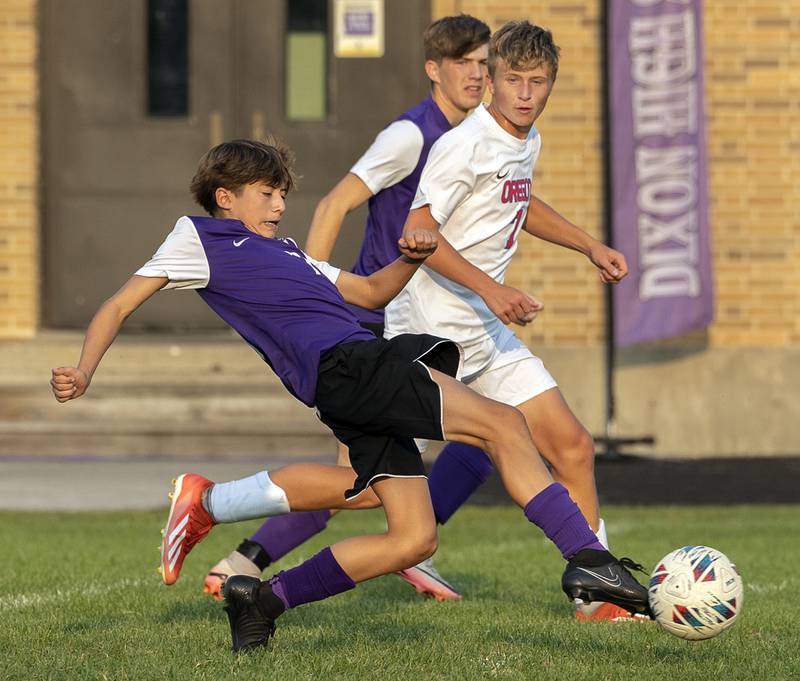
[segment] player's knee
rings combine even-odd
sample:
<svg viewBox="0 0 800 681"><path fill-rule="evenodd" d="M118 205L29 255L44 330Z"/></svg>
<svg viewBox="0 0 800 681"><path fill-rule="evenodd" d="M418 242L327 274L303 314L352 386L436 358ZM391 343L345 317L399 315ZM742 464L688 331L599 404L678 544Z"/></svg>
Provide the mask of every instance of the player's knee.
<svg viewBox="0 0 800 681"><path fill-rule="evenodd" d="M492 406L491 414L489 414L492 429L491 442L496 445L514 441L521 437L529 438L529 433L526 420L521 412L514 407L497 403Z"/></svg>
<svg viewBox="0 0 800 681"><path fill-rule="evenodd" d="M577 470L592 470L594 466L595 451L594 450L594 441L591 435L583 428L579 428L570 438L568 442L561 448L559 459L560 463L559 467Z"/></svg>
<svg viewBox="0 0 800 681"><path fill-rule="evenodd" d="M417 564L433 555L438 547L438 537L434 526L430 531L418 531L404 538L399 544L397 548L398 552L398 558L404 567L411 567Z"/></svg>
<svg viewBox="0 0 800 681"><path fill-rule="evenodd" d="M435 530L425 535L423 535L417 538L413 545L413 553L410 565L415 565L424 560L432 556L436 551L438 547L438 537Z"/></svg>

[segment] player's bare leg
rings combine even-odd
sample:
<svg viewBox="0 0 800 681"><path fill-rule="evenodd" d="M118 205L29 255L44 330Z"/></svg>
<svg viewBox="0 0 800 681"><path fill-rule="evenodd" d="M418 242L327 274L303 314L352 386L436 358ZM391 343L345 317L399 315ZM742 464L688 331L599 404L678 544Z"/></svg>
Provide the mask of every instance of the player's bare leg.
<svg viewBox="0 0 800 681"><path fill-rule="evenodd" d="M426 481L420 478L384 478L372 484L383 503L388 527L386 533L350 538L323 550L297 567L279 573L266 581L242 575L235 575L226 580L223 590L232 637L232 649L236 652L265 646L275 631L275 620L286 610L307 603L327 598L355 587L356 583L414 564L436 550L436 525Z"/></svg>
<svg viewBox="0 0 800 681"><path fill-rule="evenodd" d="M592 437L573 414L558 388L552 388L517 406L526 419L534 444L539 452L552 466L552 477L566 487L594 531L599 530L599 506L594 474L594 445Z"/></svg>
<svg viewBox="0 0 800 681"><path fill-rule="evenodd" d="M517 407L525 417L534 442L539 452L552 466L553 478L564 485L604 545L608 548L605 530L599 515L599 505L594 474L594 444L591 436L571 411L559 389L553 387ZM650 620L646 616L632 613L612 603L598 602L576 606L576 618L583 620L613 621Z"/></svg>
<svg viewBox="0 0 800 681"><path fill-rule="evenodd" d="M270 472L270 476L274 483L285 490L291 511L310 511L326 509L365 509L379 507L382 503L372 490L368 489L350 501L345 501L343 491L350 488L341 484L352 486L356 478L355 472L349 467L310 463L288 465Z"/></svg>
<svg viewBox="0 0 800 681"><path fill-rule="evenodd" d="M380 534L349 538L333 545L331 549L338 562L355 583L415 565L435 552L437 544L437 529L426 480L422 478L386 478L373 483L372 488L383 504L387 522L387 532Z"/></svg>
<svg viewBox="0 0 800 681"><path fill-rule="evenodd" d="M174 481L174 490L169 494L172 502L162 537L160 570L165 584L170 585L177 581L185 558L195 545L205 537L214 525L223 522L236 522L252 518L285 514L292 510L314 511L334 507L353 509L372 508L381 503L370 489L352 500L345 500L344 492L352 487L356 476L351 468L318 464L291 464L268 474L264 472L243 479L215 485L209 480L197 474L183 474Z"/></svg>
<svg viewBox="0 0 800 681"><path fill-rule="evenodd" d="M466 442L485 449L494 462L512 499L524 509L526 517L541 528L556 545L569 562L562 578L562 589L577 602L610 602L635 613L648 613L647 590L636 581L626 568L641 568L628 559L616 560L600 542L563 486L554 481L534 446L528 426L521 412L516 409L480 396L448 376L432 370L432 376L442 390L444 426L448 439ZM627 584L619 593L611 586L614 582Z"/></svg>
<svg viewBox="0 0 800 681"><path fill-rule="evenodd" d="M535 448L522 413L512 407L479 395L460 382L438 371L430 370L431 375L442 391L443 415L445 434L448 440L463 442L482 448L492 459L511 498L522 508L538 493L554 481Z"/></svg>
<svg viewBox="0 0 800 681"><path fill-rule="evenodd" d="M339 508L332 508L324 518L320 512L302 514L307 517L289 514L269 519L249 540L244 540L237 548L211 568L204 580L204 592L219 600L222 598L221 590L228 577L237 574L258 577L267 566L276 561L297 544L302 543L323 529L330 518L338 512ZM429 556L410 566L404 566L396 571L397 575L414 587L417 592L441 600L458 600L462 596L438 573ZM282 472L278 471L270 475L277 484L294 488L294 475L312 474L310 469L298 469ZM361 509L381 504L372 488L368 488L355 500ZM337 465L349 468L350 463L348 447L337 440ZM293 511L301 507L305 499L289 499ZM308 497L313 497L316 491L306 486L304 493Z"/></svg>
<svg viewBox="0 0 800 681"><path fill-rule="evenodd" d="M277 561L290 551L325 529L329 520L339 511L338 507L311 512L293 513L267 519L254 534L242 541L239 546L215 564L205 576L202 590L217 600L222 600L221 589L228 577L237 574L258 577L271 564ZM337 440L337 465L350 469L349 452L347 446ZM378 505L378 501L371 490L366 490L364 503L371 499Z"/></svg>

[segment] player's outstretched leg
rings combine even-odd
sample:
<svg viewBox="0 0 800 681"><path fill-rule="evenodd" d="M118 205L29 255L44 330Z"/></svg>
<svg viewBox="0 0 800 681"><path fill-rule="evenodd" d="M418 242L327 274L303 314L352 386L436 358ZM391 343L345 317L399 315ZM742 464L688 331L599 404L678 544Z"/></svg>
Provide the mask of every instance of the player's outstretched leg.
<svg viewBox="0 0 800 681"><path fill-rule="evenodd" d="M215 484L210 480L193 473L181 475L174 482L174 489L170 496L172 500L166 525L162 532L160 573L165 584L170 585L177 581L185 558L195 545L204 538L215 524L235 522L255 518L286 514L293 509L301 511L335 508L373 508L381 503L369 489L354 500L346 501L343 493L351 487L355 479L353 469L317 464L292 464L270 473L264 472L238 480Z"/></svg>
<svg viewBox="0 0 800 681"><path fill-rule="evenodd" d="M592 437L575 416L558 388L554 386L517 406L524 415L537 450L551 464L553 479L565 486L605 548L609 546L604 524L599 515L599 505L594 476L594 443ZM575 606L575 617L580 620L620 621L649 618L634 614L623 608L609 603L595 602Z"/></svg>
<svg viewBox="0 0 800 681"><path fill-rule="evenodd" d="M217 599L222 599L221 588L227 578L235 574L257 577L270 565L323 530L332 514L327 510L313 512L293 513L268 519L249 539L245 539L237 548L211 568L204 581L204 592ZM491 460L481 449L461 443L451 442L441 452L434 463L429 478L429 489L437 524L444 524L454 513L488 477L492 470ZM461 595L438 571L432 559L428 559L396 574L414 587L417 592L440 601L461 599ZM350 466L347 447L339 443L338 464Z"/></svg>
<svg viewBox="0 0 800 681"><path fill-rule="evenodd" d="M432 369L431 375L441 388L444 419L444 431L448 438L479 446L491 456L510 496L523 509L527 518L543 530L546 536L557 546L568 563L562 579L562 588L571 599L612 602L631 611L645 613L649 611L647 589L636 581L628 569L634 563L618 560L601 544L578 507L561 484L554 482L536 449L522 413L516 409L480 396L456 380ZM590 573L601 576L588 583L586 575Z"/></svg>
<svg viewBox="0 0 800 681"><path fill-rule="evenodd" d="M479 448L459 442L449 442L437 457L429 474L428 483L434 512L437 524L443 525L488 478L493 468L490 458ZM439 572L430 558L415 566L401 571L397 574L413 586L418 593L433 597L439 601L460 599L461 595Z"/></svg>
<svg viewBox="0 0 800 681"><path fill-rule="evenodd" d="M246 651L267 645L275 629L275 620L287 610L308 603L324 599L354 588L357 583L416 564L433 553L436 547L436 527L425 480L418 478L392 478L379 479L373 486L385 509L388 529L384 534L352 537L327 548L295 568L280 572L267 581L241 575L229 577L223 586L226 613L230 624L233 652Z"/></svg>
<svg viewBox="0 0 800 681"><path fill-rule="evenodd" d="M266 567L323 530L331 516L330 510L301 513L297 512L268 519L249 539L245 539L237 548L211 568L204 581L204 592L221 599L221 588L227 578L235 574L258 577ZM492 470L492 464L488 456L478 448L461 443L451 442L441 452L434 463L428 481L436 522L443 525L454 513L488 477ZM440 601L461 599L461 595L438 571L432 559L428 559L396 574L414 587L417 592ZM339 444L339 465L349 465L346 446Z"/></svg>

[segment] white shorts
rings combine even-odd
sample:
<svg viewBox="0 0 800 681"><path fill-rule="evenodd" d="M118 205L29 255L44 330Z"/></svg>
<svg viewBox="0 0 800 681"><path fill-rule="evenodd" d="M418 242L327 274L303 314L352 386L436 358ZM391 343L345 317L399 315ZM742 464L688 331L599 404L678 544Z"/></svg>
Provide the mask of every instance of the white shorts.
<svg viewBox="0 0 800 681"><path fill-rule="evenodd" d="M490 364L477 374L463 379L463 383L482 396L516 407L546 391L557 386L556 381L545 367L541 359L534 355L515 335L513 341L504 350L498 353ZM415 439L416 444L422 453L427 449L428 440Z"/></svg>
<svg viewBox="0 0 800 681"><path fill-rule="evenodd" d="M529 356L496 368L490 367L464 383L478 394L515 407L558 385L545 367L541 359L529 352Z"/></svg>

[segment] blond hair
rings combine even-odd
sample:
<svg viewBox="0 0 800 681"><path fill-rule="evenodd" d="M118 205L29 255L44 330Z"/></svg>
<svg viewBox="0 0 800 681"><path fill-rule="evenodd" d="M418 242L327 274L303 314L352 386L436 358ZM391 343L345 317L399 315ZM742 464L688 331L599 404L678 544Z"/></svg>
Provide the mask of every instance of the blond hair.
<svg viewBox="0 0 800 681"><path fill-rule="evenodd" d="M548 30L532 24L525 20L507 22L493 34L489 43L488 69L490 74L493 78L499 58L503 60L510 68L517 70L531 69L543 65L549 66L551 79L555 80L558 69L559 49L553 41L552 33Z"/></svg>

